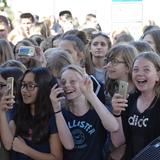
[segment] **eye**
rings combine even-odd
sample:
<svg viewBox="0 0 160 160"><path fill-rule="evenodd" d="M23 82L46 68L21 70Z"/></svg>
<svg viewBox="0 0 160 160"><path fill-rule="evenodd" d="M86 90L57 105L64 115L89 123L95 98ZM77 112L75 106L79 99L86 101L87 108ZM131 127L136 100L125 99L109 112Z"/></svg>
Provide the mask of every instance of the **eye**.
<svg viewBox="0 0 160 160"><path fill-rule="evenodd" d="M98 44L98 42L94 42L93 45L93 46L97 46Z"/></svg>
<svg viewBox="0 0 160 160"><path fill-rule="evenodd" d="M106 43L102 42L101 41L101 46L104 47L106 46Z"/></svg>
<svg viewBox="0 0 160 160"><path fill-rule="evenodd" d="M140 70L137 68L133 68L133 72L136 73Z"/></svg>
<svg viewBox="0 0 160 160"><path fill-rule="evenodd" d="M72 80L71 79L70 84L74 85L76 82L76 80Z"/></svg>
<svg viewBox="0 0 160 160"><path fill-rule="evenodd" d="M144 71L145 72L150 72L150 69L149 68L145 68Z"/></svg>
<svg viewBox="0 0 160 160"><path fill-rule="evenodd" d="M117 64L119 62L115 59L111 59L111 63L113 64Z"/></svg>
<svg viewBox="0 0 160 160"><path fill-rule="evenodd" d="M22 82L21 84L21 88L23 88L27 85L26 84Z"/></svg>
<svg viewBox="0 0 160 160"><path fill-rule="evenodd" d="M62 79L61 81L60 79L60 83L63 87L66 83L66 80Z"/></svg>
<svg viewBox="0 0 160 160"><path fill-rule="evenodd" d="M35 88L35 85L33 84L28 84L28 89L29 89L31 90Z"/></svg>

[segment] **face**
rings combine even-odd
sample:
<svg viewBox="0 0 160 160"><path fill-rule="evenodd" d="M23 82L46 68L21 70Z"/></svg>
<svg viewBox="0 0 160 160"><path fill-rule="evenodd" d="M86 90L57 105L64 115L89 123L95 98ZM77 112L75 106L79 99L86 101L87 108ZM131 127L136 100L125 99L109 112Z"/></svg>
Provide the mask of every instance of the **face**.
<svg viewBox="0 0 160 160"><path fill-rule="evenodd" d="M0 98L1 98L7 88L7 83L5 79L0 75Z"/></svg>
<svg viewBox="0 0 160 160"><path fill-rule="evenodd" d="M153 50L156 51L157 50L156 47L154 40L152 36L148 34L149 35L147 35L143 38L143 42L144 41L150 44Z"/></svg>
<svg viewBox="0 0 160 160"><path fill-rule="evenodd" d="M75 49L73 44L71 44L73 43L67 40L62 40L62 42L61 40L58 46L58 47L68 51L71 55L72 56L74 61L76 62L74 63L80 64L80 63L82 59L82 57L77 55L79 54L78 53Z"/></svg>
<svg viewBox="0 0 160 160"><path fill-rule="evenodd" d="M0 23L0 38L2 38L7 39L8 33L8 28L4 23Z"/></svg>
<svg viewBox="0 0 160 160"><path fill-rule="evenodd" d="M22 82L21 88L21 92L23 101L25 104L29 104L31 105L35 103L37 96L38 91L38 87L36 83L35 82L34 78L34 74L30 72L31 73L27 73L24 78Z"/></svg>
<svg viewBox="0 0 160 160"><path fill-rule="evenodd" d="M21 21L21 25L24 30L28 35L32 26L32 20L29 18L22 18Z"/></svg>
<svg viewBox="0 0 160 160"><path fill-rule="evenodd" d="M118 80L126 80L124 81L128 80L129 69L128 68L125 63L125 62L122 57L118 56L120 57L116 57L114 58L110 61L109 61L105 67L107 70L107 77L111 78L109 79Z"/></svg>
<svg viewBox="0 0 160 160"><path fill-rule="evenodd" d="M76 71L71 70L67 70L63 72L61 76L61 82L60 82L62 87L63 87L67 100L73 100L79 97L81 96L79 95L82 95L80 88L80 82L82 79L81 75L76 72Z"/></svg>
<svg viewBox="0 0 160 160"><path fill-rule="evenodd" d="M99 36L95 37L92 41L91 46L91 52L94 57L105 57L106 54L108 50L108 45L105 37L101 36Z"/></svg>
<svg viewBox="0 0 160 160"><path fill-rule="evenodd" d="M156 69L153 63L150 61L144 58L140 58L136 60L133 67L132 75L132 79L135 85L139 91L144 92L153 91L155 86L156 82L159 81L159 74Z"/></svg>

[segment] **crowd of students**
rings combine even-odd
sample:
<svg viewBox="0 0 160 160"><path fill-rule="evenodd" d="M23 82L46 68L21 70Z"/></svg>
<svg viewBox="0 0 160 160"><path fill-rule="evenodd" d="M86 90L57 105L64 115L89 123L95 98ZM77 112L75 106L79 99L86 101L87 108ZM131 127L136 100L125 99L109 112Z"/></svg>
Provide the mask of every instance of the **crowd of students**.
<svg viewBox="0 0 160 160"><path fill-rule="evenodd" d="M11 30L7 17L0 15L0 156L2 160L130 160L153 140L160 135L159 119L160 83L160 51L159 47L160 39L160 28L156 25L148 26L144 28L144 32L137 42L135 41L131 34L125 31L111 35L102 32L98 23L87 25L87 21L82 27L77 28L77 23L73 22L72 16L69 11L64 11L60 13L61 21L53 24L48 18L41 22L35 22L35 17L30 13L22 13L20 16L20 25ZM124 98L118 91L120 81L124 81L128 83L128 95ZM21 47L29 47L34 48L34 55L23 55L19 54ZM14 95L9 94L10 90L7 85L7 77L14 77ZM95 15L89 14L86 19L95 18Z"/></svg>

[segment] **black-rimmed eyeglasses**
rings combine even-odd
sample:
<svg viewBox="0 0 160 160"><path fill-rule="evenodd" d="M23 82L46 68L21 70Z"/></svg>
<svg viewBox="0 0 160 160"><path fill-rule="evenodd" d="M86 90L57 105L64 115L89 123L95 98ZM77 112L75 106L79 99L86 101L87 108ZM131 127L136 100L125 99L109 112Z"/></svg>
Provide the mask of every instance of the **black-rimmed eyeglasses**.
<svg viewBox="0 0 160 160"><path fill-rule="evenodd" d="M38 88L38 85L34 83L26 83L22 82L21 85L21 89L24 89L25 88L29 91L33 91L37 86Z"/></svg>
<svg viewBox="0 0 160 160"><path fill-rule="evenodd" d="M126 62L125 61L121 61L117 59L106 59L105 62L105 64L109 64L110 63L114 66L115 66L121 63L125 64Z"/></svg>

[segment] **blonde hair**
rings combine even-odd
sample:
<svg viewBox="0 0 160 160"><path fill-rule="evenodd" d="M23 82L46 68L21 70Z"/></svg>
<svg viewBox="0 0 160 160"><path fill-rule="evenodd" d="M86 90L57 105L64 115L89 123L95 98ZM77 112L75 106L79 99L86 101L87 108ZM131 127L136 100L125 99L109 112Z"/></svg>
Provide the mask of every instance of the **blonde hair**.
<svg viewBox="0 0 160 160"><path fill-rule="evenodd" d="M69 65L74 63L72 56L66 51L64 49L58 48L52 48L47 50L46 50L44 54L45 54L46 59L47 63L46 67L52 72L54 72L56 75L53 76L59 77L60 75L60 73L62 69L63 68Z"/></svg>
<svg viewBox="0 0 160 160"><path fill-rule="evenodd" d="M72 65L69 65L63 68L61 72L61 76L63 73L64 72L68 70L74 71L75 72L83 78L86 74L85 70L83 70L85 69L80 66L75 64L70 64ZM66 99L65 103L65 107L68 111L69 110L69 106L73 105L68 101ZM90 109L94 109L93 108L89 101L87 101L86 97L85 99L86 101L89 106Z"/></svg>
<svg viewBox="0 0 160 160"><path fill-rule="evenodd" d="M67 70L72 70L78 73L79 73L83 78L86 73L84 69L85 68L79 67L81 66L74 64L70 64L72 65L69 65L63 68L61 72L61 74Z"/></svg>

